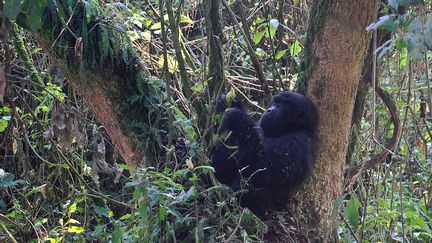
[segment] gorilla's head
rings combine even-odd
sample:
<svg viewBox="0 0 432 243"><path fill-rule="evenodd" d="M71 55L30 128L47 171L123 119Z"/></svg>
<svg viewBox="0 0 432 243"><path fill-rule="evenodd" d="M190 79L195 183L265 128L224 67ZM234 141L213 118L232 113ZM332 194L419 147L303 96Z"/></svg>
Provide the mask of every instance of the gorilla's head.
<svg viewBox="0 0 432 243"><path fill-rule="evenodd" d="M316 132L318 124L318 117L316 108L310 99L300 94L291 92L283 92L274 96L269 105L267 111L263 114L259 123L264 132L264 135L270 137L277 137L293 131L300 131L312 134Z"/></svg>

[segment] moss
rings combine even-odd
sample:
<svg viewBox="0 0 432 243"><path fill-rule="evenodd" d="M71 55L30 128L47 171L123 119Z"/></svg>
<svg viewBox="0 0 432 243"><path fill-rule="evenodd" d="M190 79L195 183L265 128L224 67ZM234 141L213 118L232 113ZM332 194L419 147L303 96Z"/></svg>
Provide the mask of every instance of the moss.
<svg viewBox="0 0 432 243"><path fill-rule="evenodd" d="M305 94L308 86L308 81L310 74L311 70L313 70L315 65L318 60L313 57L313 44L315 39L319 34L326 17L327 17L331 8L334 3L334 0L319 0L317 3L313 4L311 9L308 28L307 32L307 36L305 46L305 50L303 60L301 64L301 72L295 88L298 93Z"/></svg>
<svg viewBox="0 0 432 243"><path fill-rule="evenodd" d="M141 142L139 147L147 152L147 157L152 157L161 151L164 132L164 125L167 113L159 111L167 97L161 86L157 81L149 79L144 73L144 66L137 54L133 49L126 32L118 28L112 23L102 17L104 13L102 8L97 1L88 1L82 2L59 0L56 6L47 7L43 15L43 28L42 35L50 43L54 43L53 50L58 56L67 61L68 73L79 77L80 70L101 75L105 80L98 79L92 80L87 79L82 82L105 82L96 84L103 88L106 95L116 106L119 112L125 119L122 125L125 129L126 133L137 136Z"/></svg>

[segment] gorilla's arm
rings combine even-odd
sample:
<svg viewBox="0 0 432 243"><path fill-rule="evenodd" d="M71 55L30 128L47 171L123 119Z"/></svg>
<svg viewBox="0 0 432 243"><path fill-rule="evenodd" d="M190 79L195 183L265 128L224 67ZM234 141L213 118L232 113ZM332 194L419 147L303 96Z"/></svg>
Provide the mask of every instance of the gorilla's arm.
<svg viewBox="0 0 432 243"><path fill-rule="evenodd" d="M220 142L215 147L212 152L212 157L213 165L216 171L216 175L219 181L228 185L233 185L239 177L238 171L241 170L241 174L243 178L247 179L258 170L265 167L260 164L263 148L263 138L261 129L255 126L255 123L251 117L245 111L242 104L237 100L235 100L235 107L227 109L224 113L219 135ZM220 104L218 104L218 109L220 109Z"/></svg>

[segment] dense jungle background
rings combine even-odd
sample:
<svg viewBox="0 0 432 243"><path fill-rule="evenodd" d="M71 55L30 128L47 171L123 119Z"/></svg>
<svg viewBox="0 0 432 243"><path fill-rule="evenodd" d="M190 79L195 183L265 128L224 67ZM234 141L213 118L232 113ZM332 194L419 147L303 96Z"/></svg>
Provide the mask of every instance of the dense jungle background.
<svg viewBox="0 0 432 243"><path fill-rule="evenodd" d="M147 0L139 1L81 0L0 0L0 242L369 242L432 242L432 104L431 73L432 49L432 2L419 0L328 0L249 0ZM320 117L320 148L314 175L292 198L284 211L268 213L259 217L237 204L239 193L216 181L208 152L214 143L214 126L221 117L214 110L215 102L221 93L241 98L256 118L264 111L271 96L283 90L291 90L307 95L316 103Z"/></svg>

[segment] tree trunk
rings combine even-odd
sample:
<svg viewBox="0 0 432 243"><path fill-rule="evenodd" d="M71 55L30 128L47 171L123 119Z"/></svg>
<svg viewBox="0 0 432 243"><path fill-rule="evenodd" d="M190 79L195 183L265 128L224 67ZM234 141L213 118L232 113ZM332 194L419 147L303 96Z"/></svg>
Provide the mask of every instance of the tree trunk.
<svg viewBox="0 0 432 243"><path fill-rule="evenodd" d="M106 69L100 72L83 71L82 75L78 75L72 71L69 71L66 75L68 80L77 92L84 100L86 104L93 112L98 122L103 125L116 149L128 165L134 167L145 165L144 151L137 146L139 143L137 135L132 132L127 132L124 116L116 107L116 104L122 101L116 99L122 97L120 93L122 89L120 85L123 82L121 78L112 74L112 70Z"/></svg>
<svg viewBox="0 0 432 243"><path fill-rule="evenodd" d="M319 144L314 174L310 180L296 197L302 203L301 207L307 210L303 212L313 213L307 216L318 224L318 230L315 237L327 242L332 231L330 221L333 208L337 210L336 199L341 195L344 176L343 169L347 148L353 108L361 71L368 45L370 36L365 29L373 20L375 14L376 4L375 0L350 1L346 0L319 0L314 3L311 13L306 46L305 75L306 84L303 88L318 107L320 122L318 138Z"/></svg>
<svg viewBox="0 0 432 243"><path fill-rule="evenodd" d="M116 148L126 163L133 167L144 165L148 161L153 162L158 160L154 158L162 148L163 135L161 131L167 131L165 103L166 97L154 81L147 78L144 65L132 46L128 44L125 33L112 26L93 11L100 7L88 8L85 2L58 1L55 9L46 12L47 16L43 18L43 28L37 31L39 42L50 50L50 54L66 63L66 76L68 81L75 89L95 115L98 121L103 125ZM68 19L67 23L62 22L64 18ZM68 28L64 28L64 24L68 24ZM144 159L144 153L147 160Z"/></svg>
<svg viewBox="0 0 432 243"><path fill-rule="evenodd" d="M224 89L225 74L224 65L224 60L222 48L222 44L226 41L223 32L223 23L221 19L221 12L222 0L204 0L203 3L204 13L207 33L208 43L209 62L208 65L208 87L211 100L215 100L217 95L221 88Z"/></svg>

